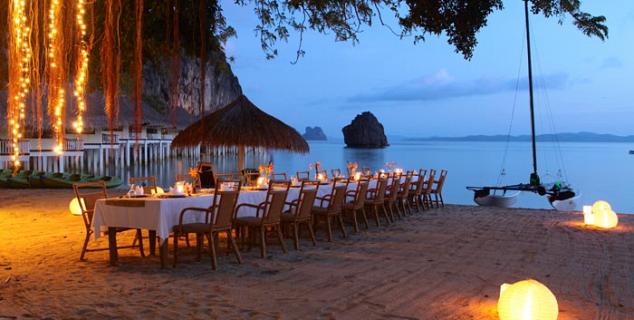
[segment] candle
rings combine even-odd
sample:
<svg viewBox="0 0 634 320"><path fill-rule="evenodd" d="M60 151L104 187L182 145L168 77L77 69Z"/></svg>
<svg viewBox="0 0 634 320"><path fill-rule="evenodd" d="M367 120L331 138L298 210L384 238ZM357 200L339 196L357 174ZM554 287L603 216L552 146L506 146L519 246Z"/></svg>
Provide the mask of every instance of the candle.
<svg viewBox="0 0 634 320"><path fill-rule="evenodd" d="M175 188L176 186L176 192L179 194L183 194L184 192L184 183L182 182L177 182Z"/></svg>

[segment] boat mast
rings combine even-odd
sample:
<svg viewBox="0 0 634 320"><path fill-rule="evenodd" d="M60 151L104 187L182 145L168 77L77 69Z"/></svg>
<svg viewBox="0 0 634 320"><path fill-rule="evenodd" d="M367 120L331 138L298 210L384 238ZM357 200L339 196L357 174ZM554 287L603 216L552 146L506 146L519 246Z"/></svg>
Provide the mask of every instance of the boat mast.
<svg viewBox="0 0 634 320"><path fill-rule="evenodd" d="M530 185L536 186L540 184L540 180L537 171L537 162L536 139L535 127L534 110L533 80L532 75L532 66L531 49L530 38L529 17L528 0L524 0L525 4L525 16L526 32L528 60L528 69L529 91L530 116L531 126L532 157L533 163L533 171L530 177Z"/></svg>

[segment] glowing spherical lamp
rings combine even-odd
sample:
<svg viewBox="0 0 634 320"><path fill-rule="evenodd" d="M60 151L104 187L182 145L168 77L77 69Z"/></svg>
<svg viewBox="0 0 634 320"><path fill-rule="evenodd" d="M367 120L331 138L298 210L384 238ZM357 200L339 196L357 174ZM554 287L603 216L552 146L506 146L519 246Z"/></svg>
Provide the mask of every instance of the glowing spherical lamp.
<svg viewBox="0 0 634 320"><path fill-rule="evenodd" d="M588 225L592 225L601 228L607 229L616 227L618 224L618 217L611 207L609 203L605 201L600 200L595 202L592 206L584 206L583 210L584 216L584 223Z"/></svg>
<svg viewBox="0 0 634 320"><path fill-rule="evenodd" d="M502 284L497 307L500 320L556 320L558 316L558 306L556 298L552 292L544 285L537 281L532 279L527 279L511 284Z"/></svg>
<svg viewBox="0 0 634 320"><path fill-rule="evenodd" d="M75 197L70 201L69 206L69 210L72 215L74 215L78 216L82 215L82 207L78 198ZM84 204L82 198L82 205Z"/></svg>
<svg viewBox="0 0 634 320"><path fill-rule="evenodd" d="M603 210L605 211L600 211L594 214L594 225L598 227L607 229L616 227L618 224L618 217L614 211L610 210Z"/></svg>

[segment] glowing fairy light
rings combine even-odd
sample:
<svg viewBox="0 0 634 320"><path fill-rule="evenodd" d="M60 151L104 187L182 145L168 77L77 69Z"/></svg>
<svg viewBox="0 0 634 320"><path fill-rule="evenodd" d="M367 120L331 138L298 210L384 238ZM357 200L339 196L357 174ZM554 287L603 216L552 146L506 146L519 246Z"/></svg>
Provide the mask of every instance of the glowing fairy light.
<svg viewBox="0 0 634 320"><path fill-rule="evenodd" d="M86 1L82 0L77 0L76 11L76 24L78 31L80 41L79 46L79 51L78 64L75 77L75 86L74 93L77 103L77 116L75 120L72 124L76 133L81 134L84 128L83 115L86 109L85 93L88 75L89 59L89 53L88 44L86 40L87 28L85 21L85 7Z"/></svg>
<svg viewBox="0 0 634 320"><path fill-rule="evenodd" d="M48 51L47 49L49 81L49 110L52 110L52 126L57 141L53 151L58 155L63 154L63 142L64 132L63 125L65 101L64 76L62 51L63 45L63 36L60 30L62 29L61 8L60 0L51 0L48 13Z"/></svg>
<svg viewBox="0 0 634 320"><path fill-rule="evenodd" d="M10 27L10 54L9 62L11 66L9 74L9 97L8 116L9 122L8 131L12 141L13 152L11 159L16 170L22 165L19 160L20 150L19 142L23 135L23 129L25 120L26 100L30 86L30 65L32 54L31 50L30 37L31 31L28 26L26 4L26 0L11 0L9 4L11 24Z"/></svg>

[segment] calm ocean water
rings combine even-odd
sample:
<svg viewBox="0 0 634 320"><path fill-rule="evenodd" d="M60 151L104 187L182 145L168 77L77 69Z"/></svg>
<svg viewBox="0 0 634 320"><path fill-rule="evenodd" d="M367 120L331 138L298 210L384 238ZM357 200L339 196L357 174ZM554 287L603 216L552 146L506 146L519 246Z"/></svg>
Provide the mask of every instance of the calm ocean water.
<svg viewBox="0 0 634 320"><path fill-rule="evenodd" d="M310 162L320 161L325 169L340 168L345 171L347 161L359 162L359 168L370 167L376 170L382 168L386 162L396 162L404 169L423 168L445 169L449 171L445 187L445 199L450 203L473 204L471 192L464 188L468 186L495 185L500 176L506 143L502 142L410 142L396 142L384 149L349 149L339 142L310 142L310 154L301 155L284 152L273 152L259 156L247 155L247 166L254 167L271 159L275 167L275 171L292 173L307 170ZM564 176L583 195L582 202L587 205L598 199L608 200L617 212L634 213L634 155L629 155L628 150L634 149L634 145L621 143L561 143L557 149L554 143L539 143L539 170L543 181L557 180ZM134 166L126 169L108 168L108 174L125 178L136 175L157 175L162 186L172 185L177 173L186 173L188 168L195 165L194 159L174 159L163 165ZM527 182L531 168L530 143L515 142L510 144L506 157L505 174L501 179L504 184ZM516 207L549 208L546 199L533 194L521 194ZM220 171L235 171L235 158L213 159Z"/></svg>

